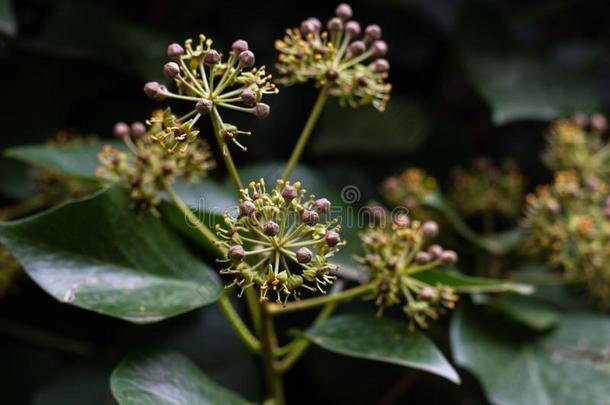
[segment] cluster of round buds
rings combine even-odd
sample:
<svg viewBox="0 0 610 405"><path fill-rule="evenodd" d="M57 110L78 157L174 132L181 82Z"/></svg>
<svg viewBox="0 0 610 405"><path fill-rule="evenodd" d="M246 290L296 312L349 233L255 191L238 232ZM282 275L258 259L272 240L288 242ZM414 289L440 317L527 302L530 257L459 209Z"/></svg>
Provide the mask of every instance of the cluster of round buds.
<svg viewBox="0 0 610 405"><path fill-rule="evenodd" d="M505 161L501 166L497 166L489 158L480 158L475 160L470 169L457 168L452 171L452 188L449 194L449 198L457 210L466 215L499 214L509 218L515 218L520 212L524 195L525 181L517 165L511 160Z"/></svg>
<svg viewBox="0 0 610 405"><path fill-rule="evenodd" d="M329 219L330 202L324 198L306 197L306 191L299 182L293 184L278 179L276 187L268 191L262 179L242 190L242 195L236 215L225 213L225 227L217 226L217 232L222 240L221 244L227 249L226 260L227 266L219 272L234 277L230 286L237 285L242 291L253 286L259 288L261 301L273 300L277 303L285 303L291 296L298 300L303 288L308 290L325 294L327 289L335 280L334 272L339 269L336 265L329 263L329 259L345 244L339 235L340 228L336 220Z"/></svg>
<svg viewBox="0 0 610 405"><path fill-rule="evenodd" d="M155 206L159 203L158 193L164 189L165 184L173 182L176 177L182 177L189 181L195 181L206 175L207 171L215 167L208 144L201 138L190 139L187 134L183 140L175 131L176 138L170 141L169 136L163 140L161 134L167 134L173 131L176 119L169 110L163 111L154 111L152 118L147 121L149 127L139 121L129 125L121 121L114 126L114 135L124 141L127 150L114 148L108 145L97 155L101 165L97 170L97 175L110 181L119 183L129 190L133 207L139 210L150 210L156 214ZM175 145L182 145L179 149Z"/></svg>
<svg viewBox="0 0 610 405"><path fill-rule="evenodd" d="M384 180L380 191L385 200L392 205L400 205L412 210L416 209L427 199L432 198L439 193L438 185L437 181L434 177L427 175L425 171L415 168L408 168L401 174L397 176L392 176Z"/></svg>
<svg viewBox="0 0 610 405"><path fill-rule="evenodd" d="M373 289L371 297L379 308L378 316L382 315L384 309L396 305L401 305L404 312L410 319L410 327L419 326L424 328L428 326L428 319L436 319L448 309L453 309L458 296L451 287L439 284L432 285L418 278L418 274L437 267L454 265L458 258L456 252L444 249L438 244L429 244L430 240L437 236L439 229L437 223L433 221L420 222L411 220L405 215L399 215L392 223L384 222L359 234L365 254L356 260L369 272Z"/></svg>
<svg viewBox="0 0 610 405"><path fill-rule="evenodd" d="M261 102L264 94L275 94L279 91L272 82L271 75L266 74L265 67L255 68L255 55L249 48L247 42L241 39L234 42L227 58L223 58L224 55L212 47L213 41L200 34L199 42L195 47L191 39L186 40L184 47L176 43L170 44L167 50L167 56L172 60L164 65L165 75L176 83L177 94L169 91L165 86L157 82L149 82L144 85L144 93L153 100L162 100L168 97L192 102L191 114L194 123L203 115L214 115L224 137L245 150L235 139L238 134L250 134L249 132L237 130L235 126L223 123L218 113L218 108L225 108L250 113L261 119L269 116L270 106Z"/></svg>
<svg viewBox="0 0 610 405"><path fill-rule="evenodd" d="M355 107L365 104L371 104L380 111L384 110L390 97L391 85L386 82L390 65L387 60L382 58L387 52L387 45L381 38L381 28L374 24L367 26L362 34L361 24L352 19L352 8L346 4L340 4L336 9L335 16L326 23L326 30L322 30L322 24L316 17L311 17L302 22L300 28L287 29L285 37L276 41L275 46L279 53L277 67L281 76L280 82L287 85L313 80L320 86L329 86L330 94L337 96L342 103Z"/></svg>

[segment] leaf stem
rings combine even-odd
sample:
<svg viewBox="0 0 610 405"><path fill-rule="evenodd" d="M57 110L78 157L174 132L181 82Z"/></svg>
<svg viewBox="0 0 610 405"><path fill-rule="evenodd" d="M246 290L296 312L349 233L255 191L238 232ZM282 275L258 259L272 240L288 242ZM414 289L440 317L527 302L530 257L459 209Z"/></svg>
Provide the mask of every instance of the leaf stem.
<svg viewBox="0 0 610 405"><path fill-rule="evenodd" d="M229 148L224 139L222 131L224 127L224 124L220 115L216 107L213 107L211 114L211 120L213 125L215 136L223 157L225 164L239 196L241 195L242 183L231 155Z"/></svg>
<svg viewBox="0 0 610 405"><path fill-rule="evenodd" d="M360 286L348 289L340 293L327 295L288 303L284 306L276 304L268 304L268 310L271 315L279 315L291 312L314 308L329 303L336 302L340 302L351 298L355 298L364 295L372 289L372 284L365 284Z"/></svg>
<svg viewBox="0 0 610 405"><path fill-rule="evenodd" d="M273 323L273 319L268 310L269 304L261 304L260 309L261 321L262 325L261 330L261 350L267 386L267 390L270 395L274 405L286 405L281 374L275 359L278 348L277 339Z"/></svg>
<svg viewBox="0 0 610 405"><path fill-rule="evenodd" d="M235 309L226 294L223 294L218 301L218 305L227 319L236 331L242 340L253 353L260 354L261 352L261 342L252 334Z"/></svg>
<svg viewBox="0 0 610 405"><path fill-rule="evenodd" d="M321 90L303 129L300 135L296 145L292 153L282 176L284 180L289 180L292 172L299 160L304 150L306 145L328 97L329 86L325 85Z"/></svg>

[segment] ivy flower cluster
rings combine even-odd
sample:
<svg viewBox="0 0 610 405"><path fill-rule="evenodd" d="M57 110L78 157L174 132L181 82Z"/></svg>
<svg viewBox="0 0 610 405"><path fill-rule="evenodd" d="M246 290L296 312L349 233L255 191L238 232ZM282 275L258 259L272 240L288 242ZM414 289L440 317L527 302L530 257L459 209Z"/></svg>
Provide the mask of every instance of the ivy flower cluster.
<svg viewBox="0 0 610 405"><path fill-rule="evenodd" d="M306 197L306 191L299 182L293 183L278 180L276 186L268 191L263 179L250 183L242 192L237 216L227 212L224 217L225 227L217 225L217 233L222 240L221 244L227 249L226 266L219 273L232 276L234 279L230 286L237 285L242 291L255 285L259 290L262 303L269 300L285 304L290 297L299 299L302 288L323 294L336 278L333 274L338 270L338 266L328 262L345 243L340 236L340 228L335 219L328 219L331 203L325 198Z"/></svg>
<svg viewBox="0 0 610 405"><path fill-rule="evenodd" d="M525 181L516 164L510 160L505 161L501 166L497 166L489 158L479 158L473 162L472 168L467 169L457 168L452 171L452 189L449 194L450 199L455 207L465 215L475 215L488 213L501 215L507 218L515 218L520 212L524 195Z"/></svg>
<svg viewBox="0 0 610 405"><path fill-rule="evenodd" d="M272 76L267 74L264 66L259 68L255 67L255 54L250 50L247 42L241 39L234 42L227 57L212 47L214 41L201 34L198 42L195 46L192 39L185 40L184 47L176 43L168 45L167 56L172 60L164 65L164 74L175 82L177 93L170 92L164 85L157 82L149 82L144 85L144 92L149 98L159 101L169 98L184 100L192 103L192 110L186 115L193 117L190 126L194 125L201 116L212 115L214 124L224 141L230 141L242 149L247 149L236 139L239 134L250 135L250 132L238 130L235 125L223 123L217 108L231 109L252 114L261 119L266 118L270 112L270 106L261 102L264 95L279 93L272 80Z"/></svg>
<svg viewBox="0 0 610 405"><path fill-rule="evenodd" d="M151 210L156 213L155 207L159 202L158 193L164 189L166 183L171 183L178 177L182 177L189 181L195 181L205 176L208 170L213 169L215 165L208 144L189 128L184 128L181 120L174 116L169 109L164 111L157 110L147 122L148 126L140 122L135 122L130 126L123 122L116 123L113 134L124 141L126 150L106 145L98 155L101 165L97 170L97 175L112 182L116 182L129 189L133 208L140 210Z"/></svg>
<svg viewBox="0 0 610 405"><path fill-rule="evenodd" d="M380 191L386 201L393 205L401 205L411 210L416 209L423 201L439 192L438 183L434 177L427 175L425 171L417 168L408 168L401 175L388 177L382 184Z"/></svg>
<svg viewBox="0 0 610 405"><path fill-rule="evenodd" d="M453 309L458 296L451 287L439 284L432 285L418 278L418 274L430 269L456 264L458 257L455 251L443 249L439 244L428 245L429 241L438 235L438 224L433 221L420 222L411 220L405 215L399 215L392 224L383 220L376 226L362 232L360 236L365 254L356 260L369 272L373 286L372 299L379 308L378 316L382 315L385 308L401 305L404 312L411 321L410 328L417 326L427 328L429 319L435 320L448 309Z"/></svg>
<svg viewBox="0 0 610 405"><path fill-rule="evenodd" d="M532 254L544 257L551 266L562 270L567 280L573 282L583 282L589 294L597 303L606 308L610 307L610 214L610 178L603 165L595 166L606 147L601 137L600 127L588 131L582 123L574 120L560 120L552 124L548 136L548 146L544 155L556 170L553 184L539 186L534 193L528 195L525 217L522 222L524 233L524 249Z"/></svg>
<svg viewBox="0 0 610 405"><path fill-rule="evenodd" d="M387 44L381 39L382 31L378 25L373 24L366 27L361 38L362 29L360 23L352 19L352 8L344 3L336 7L335 16L326 22L326 30L322 30L322 23L316 17L311 17L302 22L300 28L287 29L284 38L276 41L275 46L279 53L277 69L281 76L280 82L287 85L314 80L319 87L329 86L329 94L339 97L341 103L354 107L370 103L377 109L383 112L390 97L391 85L386 82L390 66L388 60L381 58L388 52Z"/></svg>

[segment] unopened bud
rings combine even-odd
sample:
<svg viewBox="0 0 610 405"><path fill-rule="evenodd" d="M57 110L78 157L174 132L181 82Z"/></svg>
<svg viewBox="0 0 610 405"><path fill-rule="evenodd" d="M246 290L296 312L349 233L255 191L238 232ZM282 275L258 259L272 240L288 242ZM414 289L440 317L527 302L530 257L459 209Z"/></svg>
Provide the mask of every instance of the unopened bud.
<svg viewBox="0 0 610 405"><path fill-rule="evenodd" d="M263 119L269 116L270 112L270 106L264 103L257 103L254 108L254 114L257 118L262 119Z"/></svg>
<svg viewBox="0 0 610 405"><path fill-rule="evenodd" d="M353 13L350 5L346 3L342 3L337 6L337 7L335 11L336 16L340 18L341 20L346 21L352 18Z"/></svg>
<svg viewBox="0 0 610 405"><path fill-rule="evenodd" d="M257 96L255 92L253 90L249 89L244 89L241 94L240 96L241 100L245 105L249 106L253 106L255 105L257 100Z"/></svg>
<svg viewBox="0 0 610 405"><path fill-rule="evenodd" d="M416 254L414 259L417 264L425 264L431 261L432 259L432 257L430 253L422 251L421 251Z"/></svg>
<svg viewBox="0 0 610 405"><path fill-rule="evenodd" d="M253 215L255 213L256 209L255 205L250 201L244 201L240 204L239 209L239 216L242 217L249 217Z"/></svg>
<svg viewBox="0 0 610 405"><path fill-rule="evenodd" d="M374 56L382 56L386 54L388 49L387 46L386 42L382 40L378 40L374 42L373 43L371 48Z"/></svg>
<svg viewBox="0 0 610 405"><path fill-rule="evenodd" d="M390 67L389 62L385 59L380 58L376 60L370 65L372 70L376 73L381 73L389 71Z"/></svg>
<svg viewBox="0 0 610 405"><path fill-rule="evenodd" d="M241 39L237 39L239 40L234 41L232 45L232 50L234 54L234 55L239 56L242 52L246 51L250 48L248 44L245 40Z"/></svg>
<svg viewBox="0 0 610 405"><path fill-rule="evenodd" d="M286 185L282 190L281 192L281 196L287 201L291 201L297 197L298 196L298 192L296 188L290 185Z"/></svg>
<svg viewBox="0 0 610 405"><path fill-rule="evenodd" d="M428 301L432 300L436 298L438 294L436 289L428 286L422 288L418 294L419 297L424 300Z"/></svg>
<svg viewBox="0 0 610 405"><path fill-rule="evenodd" d="M340 241L340 236L337 232L333 231L328 231L325 235L325 241L328 246L333 247L337 245Z"/></svg>
<svg viewBox="0 0 610 405"><path fill-rule="evenodd" d="M438 224L434 221L426 221L422 226L422 232L426 238L431 238L435 237L438 233Z"/></svg>
<svg viewBox="0 0 610 405"><path fill-rule="evenodd" d="M354 41L349 47L348 49L350 56L354 57L360 55L365 52L366 48L365 42L361 41Z"/></svg>
<svg viewBox="0 0 610 405"><path fill-rule="evenodd" d="M146 127L142 122L136 121L131 124L131 132L134 137L139 137L143 136L146 132Z"/></svg>
<svg viewBox="0 0 610 405"><path fill-rule="evenodd" d="M599 113L596 113L590 116L590 124L592 129L596 131L605 132L608 127L608 123L606 118L603 114Z"/></svg>
<svg viewBox="0 0 610 405"><path fill-rule="evenodd" d="M180 75L180 68L178 64L174 62L169 62L164 65L164 72L166 76L172 79L173 79Z"/></svg>
<svg viewBox="0 0 610 405"><path fill-rule="evenodd" d="M203 59L204 63L208 65L215 65L219 63L221 58L219 52L213 49L210 49L205 55Z"/></svg>
<svg viewBox="0 0 610 405"><path fill-rule="evenodd" d="M211 100L207 99L201 99L199 100L198 100L195 106L197 112L203 115L209 115L213 108L213 103Z"/></svg>
<svg viewBox="0 0 610 405"><path fill-rule="evenodd" d="M173 43L168 46L167 51L167 56L172 59L177 59L181 57L185 52L182 46L176 43Z"/></svg>
<svg viewBox="0 0 610 405"><path fill-rule="evenodd" d="M319 221L319 215L317 212L308 210L304 210L301 214L301 221L305 224L311 226L316 225Z"/></svg>
<svg viewBox="0 0 610 405"><path fill-rule="evenodd" d="M451 250L446 250L441 254L440 259L442 264L445 265L452 265L458 262L458 256L456 252Z"/></svg>
<svg viewBox="0 0 610 405"><path fill-rule="evenodd" d="M127 137L130 135L130 127L124 122L118 122L114 125L113 132L114 136L118 138L122 138Z"/></svg>
<svg viewBox="0 0 610 405"><path fill-rule="evenodd" d="M267 221L263 226L263 230L265 235L270 236L276 236L279 232L280 228L278 224L276 222L272 221Z"/></svg>
<svg viewBox="0 0 610 405"><path fill-rule="evenodd" d="M321 199L317 199L314 203L314 206L317 212L326 214L330 211L331 205L330 201L328 199L324 198L319 198Z"/></svg>
<svg viewBox="0 0 610 405"><path fill-rule="evenodd" d="M441 246L437 244L432 244L434 245L429 246L428 251L433 257L433 258L438 259L441 257L444 251L444 250Z"/></svg>
<svg viewBox="0 0 610 405"><path fill-rule="evenodd" d="M229 249L227 253L227 257L234 262L240 262L244 259L245 255L245 251L243 247L240 245L234 245L229 248Z"/></svg>
<svg viewBox="0 0 610 405"><path fill-rule="evenodd" d="M365 30L365 42L370 43L380 39L382 35L382 31L378 24L372 24L368 26L367 26Z"/></svg>
<svg viewBox="0 0 610 405"><path fill-rule="evenodd" d="M345 26L345 30L347 34L348 35L353 37L359 35L361 31L361 27L359 23L356 21L351 20L353 21L348 21Z"/></svg>
<svg viewBox="0 0 610 405"><path fill-rule="evenodd" d="M248 50L244 51L239 54L239 58L240 64L244 67L250 67L254 66L255 62L255 57L254 53Z"/></svg>
<svg viewBox="0 0 610 405"><path fill-rule="evenodd" d="M327 29L332 33L337 33L343 30L343 23L340 18L335 17L330 19L327 23Z"/></svg>
<svg viewBox="0 0 610 405"><path fill-rule="evenodd" d="M312 251L305 247L301 247L303 248L298 249L296 253L296 257L298 262L304 264L304 263L308 263L311 261L312 257Z"/></svg>
<svg viewBox="0 0 610 405"><path fill-rule="evenodd" d="M144 92L149 98L153 100L160 101L164 99L166 95L162 94L166 91L166 87L157 82L147 82L144 87Z"/></svg>

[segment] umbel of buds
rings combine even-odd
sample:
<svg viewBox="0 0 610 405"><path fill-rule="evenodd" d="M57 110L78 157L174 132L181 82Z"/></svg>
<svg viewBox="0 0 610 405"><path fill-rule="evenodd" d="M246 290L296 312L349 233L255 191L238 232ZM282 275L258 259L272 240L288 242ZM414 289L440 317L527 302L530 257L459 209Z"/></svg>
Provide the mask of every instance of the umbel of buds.
<svg viewBox="0 0 610 405"><path fill-rule="evenodd" d="M270 106L262 102L264 95L275 94L279 91L272 81L271 75L266 74L265 67L255 68L255 54L250 50L246 41L240 39L234 42L227 57L212 47L213 41L200 34L199 42L195 47L191 39L186 41L184 47L176 43L170 44L167 50L167 57L172 60L164 65L164 74L175 82L177 93L172 92L157 82L149 82L144 85L144 92L149 98L159 101L169 97L190 102L193 110L185 116L193 117L190 125L194 125L201 116L212 115L223 136L245 151L244 146L237 141L236 135L241 134L250 135L248 131L239 131L235 126L223 123L218 114L219 107L249 113L260 119L266 118L270 111Z"/></svg>
<svg viewBox="0 0 610 405"><path fill-rule="evenodd" d="M155 207L159 202L158 195L166 182L171 182L177 177L183 177L188 181L195 181L205 176L209 170L215 167L208 144L202 139L197 137L197 131L190 128L189 121L182 122L168 109L155 111L147 122L148 128L141 122L135 122L130 126L122 122L115 124L114 135L124 141L127 147L126 152L107 145L97 156L101 164L95 173L109 181L118 183L129 190L133 208L141 210L151 210L156 213Z"/></svg>
<svg viewBox="0 0 610 405"><path fill-rule="evenodd" d="M230 286L237 285L241 290L240 294L247 288L254 287L259 290L261 301L273 300L277 303L285 303L290 297L299 298L303 289L325 294L327 289L335 280L334 272L339 268L329 261L345 242L341 239L340 230L336 220L327 219L331 203L323 198L317 199L313 196L306 197L306 191L299 182L291 183L279 179L274 189L268 190L263 179L251 183L243 190L236 216L227 211L224 217L225 227L217 225L217 233L222 240L221 244L227 249L226 266L219 272L234 277Z"/></svg>
<svg viewBox="0 0 610 405"><path fill-rule="evenodd" d="M302 22L300 28L287 29L284 38L276 41L275 46L279 53L277 69L281 75L280 82L287 85L314 80L318 86L327 86L331 95L339 97L341 103L354 107L366 104L371 104L380 111L384 110L390 97L391 85L386 82L389 69L389 62L382 58L387 52L387 45L381 38L381 28L374 24L367 26L361 37L361 25L352 19L352 8L346 4L341 4L336 8L335 16L326 23L326 31L322 30L322 24L316 17L311 17Z"/></svg>
<svg viewBox="0 0 610 405"><path fill-rule="evenodd" d="M380 191L386 201L392 205L401 205L413 210L429 199L434 198L439 191L436 179L426 174L423 170L415 168L408 168L400 175L387 178L383 183Z"/></svg>
<svg viewBox="0 0 610 405"><path fill-rule="evenodd" d="M525 217L521 222L524 237L523 248L531 254L545 259L549 265L562 271L568 282L583 282L591 298L601 307L605 309L610 308L610 218L610 173L608 169L608 144L601 139L601 128L592 126L587 129L586 117L577 117L571 121L563 119L552 123L547 136L547 147L543 155L550 166L556 170L552 184L539 186L534 193L527 196Z"/></svg>
<svg viewBox="0 0 610 405"><path fill-rule="evenodd" d="M375 227L368 229L360 234L364 255L357 258L358 263L369 273L373 291L370 297L379 308L378 315L382 315L384 309L396 305L401 305L404 312L410 319L410 327L428 327L428 319L436 319L448 309L453 309L458 296L451 287L438 284L432 286L413 275L442 266L451 266L457 262L458 256L454 251L444 249L438 244L429 245L429 241L438 234L438 225L432 221L420 222L411 220L405 215L399 215L392 224L383 220Z"/></svg>

